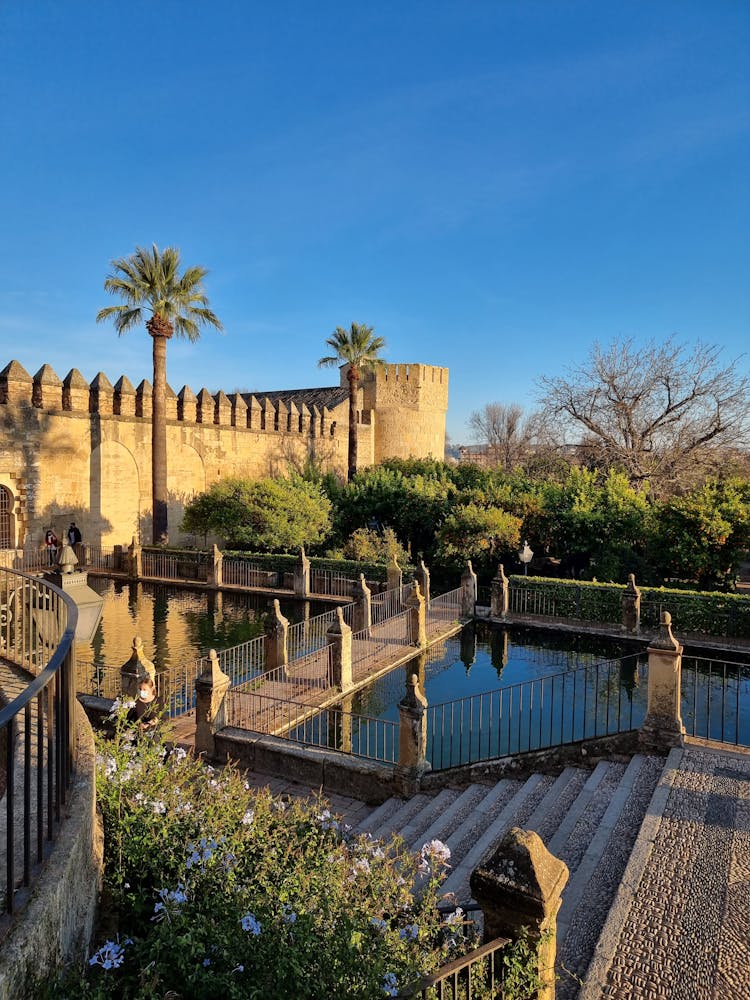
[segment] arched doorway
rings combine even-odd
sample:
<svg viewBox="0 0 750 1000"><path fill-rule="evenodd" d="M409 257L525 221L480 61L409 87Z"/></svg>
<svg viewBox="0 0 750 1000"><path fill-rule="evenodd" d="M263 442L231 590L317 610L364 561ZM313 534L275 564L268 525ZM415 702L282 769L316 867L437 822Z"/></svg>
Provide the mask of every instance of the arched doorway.
<svg viewBox="0 0 750 1000"><path fill-rule="evenodd" d="M0 485L0 549L7 549L15 547L15 525L14 508L15 502L13 494L6 486Z"/></svg>

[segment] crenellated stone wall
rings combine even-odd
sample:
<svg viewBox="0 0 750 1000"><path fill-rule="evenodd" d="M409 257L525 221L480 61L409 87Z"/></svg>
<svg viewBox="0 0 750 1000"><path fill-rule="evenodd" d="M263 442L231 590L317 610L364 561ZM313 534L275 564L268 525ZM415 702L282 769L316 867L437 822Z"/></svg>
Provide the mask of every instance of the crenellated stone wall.
<svg viewBox="0 0 750 1000"><path fill-rule="evenodd" d="M40 544L49 526L61 537L71 520L75 520L89 544L126 544L133 536L150 538L152 386L144 379L136 388L124 375L113 384L102 371L89 383L75 367L62 380L47 363L32 377L18 361L11 361L0 373L0 485L10 497L10 536L14 545ZM178 530L186 500L221 478L234 475L256 477L303 468L311 460L342 475L346 474L349 411L346 368L342 368L340 386L253 394L200 391L185 386L177 393L167 388L168 477L170 541L189 542ZM442 457L444 450L448 370L424 365L386 365L377 375L364 377L360 385L357 433L361 468L389 457Z"/></svg>

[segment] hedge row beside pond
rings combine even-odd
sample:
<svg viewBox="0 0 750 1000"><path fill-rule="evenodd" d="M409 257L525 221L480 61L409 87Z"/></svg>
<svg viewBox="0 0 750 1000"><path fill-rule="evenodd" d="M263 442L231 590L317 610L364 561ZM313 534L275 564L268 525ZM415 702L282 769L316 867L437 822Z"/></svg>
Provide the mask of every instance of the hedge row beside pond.
<svg viewBox="0 0 750 1000"><path fill-rule="evenodd" d="M742 595L717 592L700 592L663 588L641 587L641 623L643 627L652 628L658 626L661 610L670 611L677 635L679 631L739 638L750 638L750 598ZM621 600L626 585L579 581L566 581L552 578L513 576L508 579L515 595L511 600L511 610L522 610L525 599L527 612L606 623L619 623L621 619Z"/></svg>
<svg viewBox="0 0 750 1000"><path fill-rule="evenodd" d="M316 557L310 556L311 570L327 571L340 573L352 579L358 578L359 574L364 573L367 580L385 581L387 577L387 568L385 564ZM228 558L241 559L271 571L291 572L300 557L295 554L259 554L242 551L224 551L223 555ZM413 573L413 566L402 566L405 578Z"/></svg>

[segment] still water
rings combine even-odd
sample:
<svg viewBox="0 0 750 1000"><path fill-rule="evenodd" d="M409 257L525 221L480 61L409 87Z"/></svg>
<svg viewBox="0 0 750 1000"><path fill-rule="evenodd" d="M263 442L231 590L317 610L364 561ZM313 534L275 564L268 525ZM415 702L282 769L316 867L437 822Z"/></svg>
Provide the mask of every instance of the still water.
<svg viewBox="0 0 750 1000"><path fill-rule="evenodd" d="M91 644L77 643L77 659L101 665L120 666L131 656L133 638L138 634L143 640L145 653L159 671L195 660L212 648L219 650L240 644L263 633L265 619L272 608L272 599L260 595L206 592L152 584L125 583L91 576L88 585L106 599L101 620ZM293 623L329 610L333 605L294 600L280 600L281 612Z"/></svg>

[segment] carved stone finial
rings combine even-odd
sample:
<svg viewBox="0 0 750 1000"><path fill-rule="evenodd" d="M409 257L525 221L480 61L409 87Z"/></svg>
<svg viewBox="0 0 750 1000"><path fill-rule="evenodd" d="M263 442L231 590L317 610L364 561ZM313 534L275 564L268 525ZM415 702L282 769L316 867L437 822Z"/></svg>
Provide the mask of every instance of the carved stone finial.
<svg viewBox="0 0 750 1000"><path fill-rule="evenodd" d="M60 569L63 574L72 574L75 567L79 561L70 545L66 543L62 547L58 562Z"/></svg>
<svg viewBox="0 0 750 1000"><path fill-rule="evenodd" d="M680 652L681 646L672 633L672 615L667 611L662 611L660 615L660 623L658 636L649 644L651 648L674 651L676 653Z"/></svg>
<svg viewBox="0 0 750 1000"><path fill-rule="evenodd" d="M495 579L502 583L507 582L507 578L504 572L504 565L501 563L499 563Z"/></svg>
<svg viewBox="0 0 750 1000"><path fill-rule="evenodd" d="M420 690L419 685L419 680L417 674L411 674L408 681L406 693L401 705L412 709L416 711L422 711L427 708L428 704L426 697Z"/></svg>

